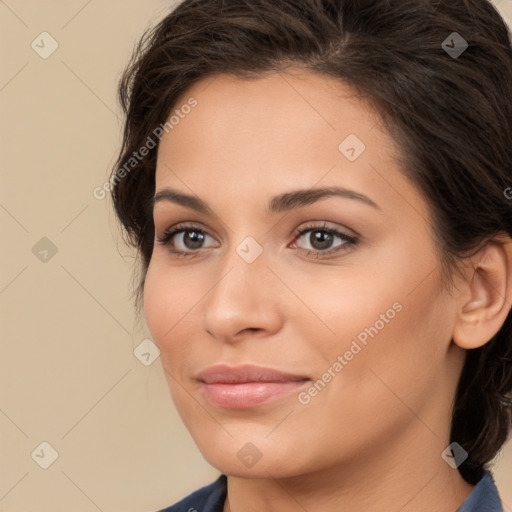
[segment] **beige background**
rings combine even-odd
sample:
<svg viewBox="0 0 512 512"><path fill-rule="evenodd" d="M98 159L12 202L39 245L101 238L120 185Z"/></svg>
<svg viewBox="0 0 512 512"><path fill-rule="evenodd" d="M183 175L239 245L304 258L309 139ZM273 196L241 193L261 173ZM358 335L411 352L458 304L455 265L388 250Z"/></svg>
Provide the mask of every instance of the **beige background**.
<svg viewBox="0 0 512 512"><path fill-rule="evenodd" d="M167 506L198 487L212 481L219 473L204 461L173 408L159 359L146 367L133 352L149 334L146 327L135 322L129 291L134 255L122 244L109 201L94 198L93 189L104 184L120 141L121 117L115 94L118 78L144 28L160 19L172 5L164 0L84 0L48 1L0 0L1 63L0 70L0 225L2 230L0 280L2 351L0 369L0 512L96 512L149 512ZM512 441L496 460L495 475L507 512L512 510ZM51 40L41 32L48 32L59 47L45 60L30 46L34 40L39 53L51 49ZM51 450L40 443L47 442L59 453L57 459L46 470L39 466L50 458ZM502 0L498 4L505 16L512 20L512 1ZM53 256L48 241L38 242L45 236L58 251Z"/></svg>

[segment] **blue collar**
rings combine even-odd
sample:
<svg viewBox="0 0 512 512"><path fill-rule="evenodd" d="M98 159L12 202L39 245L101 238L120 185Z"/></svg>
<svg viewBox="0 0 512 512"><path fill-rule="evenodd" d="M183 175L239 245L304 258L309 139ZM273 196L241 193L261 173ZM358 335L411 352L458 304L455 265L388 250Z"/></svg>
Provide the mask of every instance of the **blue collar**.
<svg viewBox="0 0 512 512"><path fill-rule="evenodd" d="M190 494L176 504L157 512L191 512L194 510L204 512L222 512L227 492L227 480L226 475L221 474L216 481ZM464 503L455 512L504 512L502 507L500 498L491 473L485 470L484 474Z"/></svg>
<svg viewBox="0 0 512 512"><path fill-rule="evenodd" d="M489 471L485 471L484 474L464 503L458 508L456 512L477 512L481 511L490 512L503 512L501 501L492 475Z"/></svg>

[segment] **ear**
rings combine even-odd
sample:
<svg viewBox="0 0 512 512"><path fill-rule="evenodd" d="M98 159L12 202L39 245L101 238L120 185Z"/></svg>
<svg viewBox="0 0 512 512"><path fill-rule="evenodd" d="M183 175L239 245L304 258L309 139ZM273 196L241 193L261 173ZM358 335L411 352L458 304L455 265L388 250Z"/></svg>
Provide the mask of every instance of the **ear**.
<svg viewBox="0 0 512 512"><path fill-rule="evenodd" d="M507 234L500 235L491 240L475 255L470 258L470 266L458 306L458 313L453 334L453 342L460 347L466 349L473 349L485 345L500 329L505 321L512 306L512 241Z"/></svg>

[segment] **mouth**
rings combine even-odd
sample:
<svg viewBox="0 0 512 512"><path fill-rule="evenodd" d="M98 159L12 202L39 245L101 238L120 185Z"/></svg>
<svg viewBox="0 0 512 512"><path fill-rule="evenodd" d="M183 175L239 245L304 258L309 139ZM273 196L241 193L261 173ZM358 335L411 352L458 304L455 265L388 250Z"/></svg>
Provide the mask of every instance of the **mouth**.
<svg viewBox="0 0 512 512"><path fill-rule="evenodd" d="M312 380L306 376L292 374L269 368L250 365L231 367L224 365L218 365L207 369L199 374L196 378L199 382L204 396L212 405L227 409L246 409L281 398L294 392Z"/></svg>

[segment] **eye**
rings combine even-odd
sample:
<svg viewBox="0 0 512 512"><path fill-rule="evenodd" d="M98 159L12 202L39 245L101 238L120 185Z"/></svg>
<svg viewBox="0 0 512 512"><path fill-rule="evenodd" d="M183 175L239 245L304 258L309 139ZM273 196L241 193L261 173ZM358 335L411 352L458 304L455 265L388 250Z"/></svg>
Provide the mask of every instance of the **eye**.
<svg viewBox="0 0 512 512"><path fill-rule="evenodd" d="M190 256L197 252L200 249L204 248L202 245L207 237L212 238L203 230L193 225L178 224L169 230L165 231L162 237L156 240L163 245L168 247L171 252L179 256Z"/></svg>
<svg viewBox="0 0 512 512"><path fill-rule="evenodd" d="M342 232L334 228L330 228L325 224L321 225L313 224L299 230L295 235L294 246L298 239L304 237L306 244L312 248L303 248L299 247L298 249L308 254L315 254L317 257L331 254L341 252L358 243L357 239ZM340 239L341 243L333 245L336 239ZM305 236L308 232L310 236Z"/></svg>

